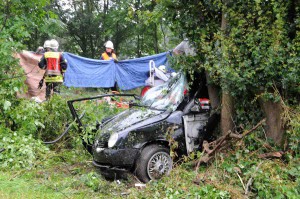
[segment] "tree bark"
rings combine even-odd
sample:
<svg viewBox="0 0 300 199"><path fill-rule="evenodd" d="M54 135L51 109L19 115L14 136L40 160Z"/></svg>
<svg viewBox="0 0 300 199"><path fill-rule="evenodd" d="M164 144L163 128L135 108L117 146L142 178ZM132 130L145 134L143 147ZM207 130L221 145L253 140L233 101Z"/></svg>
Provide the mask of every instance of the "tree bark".
<svg viewBox="0 0 300 199"><path fill-rule="evenodd" d="M221 118L221 130L223 135L227 134L229 130L230 131L233 132L234 126L233 118L234 108L234 104L233 97L228 93L224 91L223 90L222 97L222 101Z"/></svg>
<svg viewBox="0 0 300 199"><path fill-rule="evenodd" d="M158 54L159 53L158 40L157 30L157 26L158 25L154 24L154 29L153 27L154 31L153 29L154 33L154 36L153 34L154 40L154 45L155 53Z"/></svg>
<svg viewBox="0 0 300 199"><path fill-rule="evenodd" d="M220 105L220 97L219 99L220 88L215 85L215 84L211 82L211 79L207 71L205 73L206 77L208 92L209 97L212 109L214 110L218 109L218 108Z"/></svg>
<svg viewBox="0 0 300 199"><path fill-rule="evenodd" d="M227 134L229 130L233 132L234 125L233 121L234 109L233 97L229 94L231 92L227 91L224 91L223 89L222 96L222 100L221 119L221 130L223 135ZM222 30L224 35L227 33L225 33L227 26L227 18L226 20L224 9L222 12L221 30ZM225 5L226 4L228 0L224 0Z"/></svg>
<svg viewBox="0 0 300 199"><path fill-rule="evenodd" d="M266 124L265 129L267 138L272 139L276 144L280 146L283 144L284 132L284 123L281 117L281 116L283 112L283 108L281 102L278 102L266 101L260 97L259 102L261 107L266 117Z"/></svg>

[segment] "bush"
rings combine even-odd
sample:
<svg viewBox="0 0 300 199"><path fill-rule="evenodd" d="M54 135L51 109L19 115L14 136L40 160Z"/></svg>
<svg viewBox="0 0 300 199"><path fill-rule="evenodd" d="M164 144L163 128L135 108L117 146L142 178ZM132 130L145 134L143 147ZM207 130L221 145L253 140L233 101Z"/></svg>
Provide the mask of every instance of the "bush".
<svg viewBox="0 0 300 199"><path fill-rule="evenodd" d="M300 106L296 107L294 107L293 110L290 111L289 118L287 134L288 136L289 149L290 149L295 152L298 156L299 158L300 152L300 143L299 139L300 135Z"/></svg>
<svg viewBox="0 0 300 199"><path fill-rule="evenodd" d="M35 166L35 162L41 158L49 149L42 143L41 139L44 140L52 139L62 132L63 124L70 119L65 101L57 96L50 101L45 103L39 104L33 101L22 99L14 99L5 103L2 110L4 114L0 116L0 120L5 122L0 124L0 148L4 148L7 150L0 154L1 166L3 168L31 168Z"/></svg>
<svg viewBox="0 0 300 199"><path fill-rule="evenodd" d="M49 149L38 140L34 139L31 135L23 135L19 133L8 131L1 129L1 135L0 139L1 139L0 147L7 149L0 154L0 159L1 163L0 168L13 169L23 168L30 169L36 165L36 161L42 159L45 154Z"/></svg>

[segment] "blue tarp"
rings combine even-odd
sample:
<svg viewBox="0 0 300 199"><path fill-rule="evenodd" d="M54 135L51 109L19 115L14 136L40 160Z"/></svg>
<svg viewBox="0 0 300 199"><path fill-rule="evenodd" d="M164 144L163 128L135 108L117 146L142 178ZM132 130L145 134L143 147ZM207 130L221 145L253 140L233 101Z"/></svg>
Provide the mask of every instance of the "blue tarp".
<svg viewBox="0 0 300 199"><path fill-rule="evenodd" d="M64 84L69 87L83 87L106 88L113 87L116 81L120 90L128 90L136 88L145 85L145 81L148 77L149 71L149 61L152 60L154 61L156 66L163 65L167 65L167 56L168 52L162 53L155 55L134 59L120 61L116 63L112 60L106 61L102 60L98 60L86 58L69 53L65 52L63 55L68 62L68 66L67 70L65 74L65 79Z"/></svg>

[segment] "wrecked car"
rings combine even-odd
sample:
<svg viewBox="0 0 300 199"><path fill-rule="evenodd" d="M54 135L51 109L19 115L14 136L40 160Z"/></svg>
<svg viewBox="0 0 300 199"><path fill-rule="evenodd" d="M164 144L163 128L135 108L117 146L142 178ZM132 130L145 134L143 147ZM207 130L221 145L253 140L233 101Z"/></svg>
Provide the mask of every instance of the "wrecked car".
<svg viewBox="0 0 300 199"><path fill-rule="evenodd" d="M188 83L183 73L179 73L165 83L156 87L151 88L140 100L130 103L129 108L122 112L109 118L104 119L97 127L96 135L92 143L83 143L88 151L93 155L93 163L105 177L115 177L123 172L131 172L138 177L139 180L146 183L150 180L156 180L170 173L173 163L170 153L172 143L178 143L172 149L177 156L185 155L197 150L201 149L202 143L207 133L208 124L211 117L210 114L208 100L198 100L202 97L200 86L197 92L192 94L188 92ZM81 119L78 115L73 105L74 102L102 98L108 96L130 96L139 97L129 94L118 94L116 95L104 95L88 98L77 99L68 101L69 107L73 116L77 121L78 125L82 127Z"/></svg>

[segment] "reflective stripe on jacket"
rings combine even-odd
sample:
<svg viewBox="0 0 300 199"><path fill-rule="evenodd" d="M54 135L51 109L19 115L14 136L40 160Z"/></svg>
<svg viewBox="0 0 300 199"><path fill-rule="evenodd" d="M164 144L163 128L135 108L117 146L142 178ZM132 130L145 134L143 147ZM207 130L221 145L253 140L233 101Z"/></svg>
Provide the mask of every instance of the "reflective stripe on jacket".
<svg viewBox="0 0 300 199"><path fill-rule="evenodd" d="M47 76L45 77L45 81L46 83L55 82L63 82L63 76L61 75L57 75L59 76Z"/></svg>
<svg viewBox="0 0 300 199"><path fill-rule="evenodd" d="M47 66L46 71L46 75L62 75L61 71L61 67L60 63L61 53L57 52L46 52L44 55L44 56L46 60Z"/></svg>
<svg viewBox="0 0 300 199"><path fill-rule="evenodd" d="M112 57L108 57L110 56L105 52L101 54L103 55L101 56L103 60L109 60L112 59L110 58L117 59L116 54L114 53L112 53Z"/></svg>

